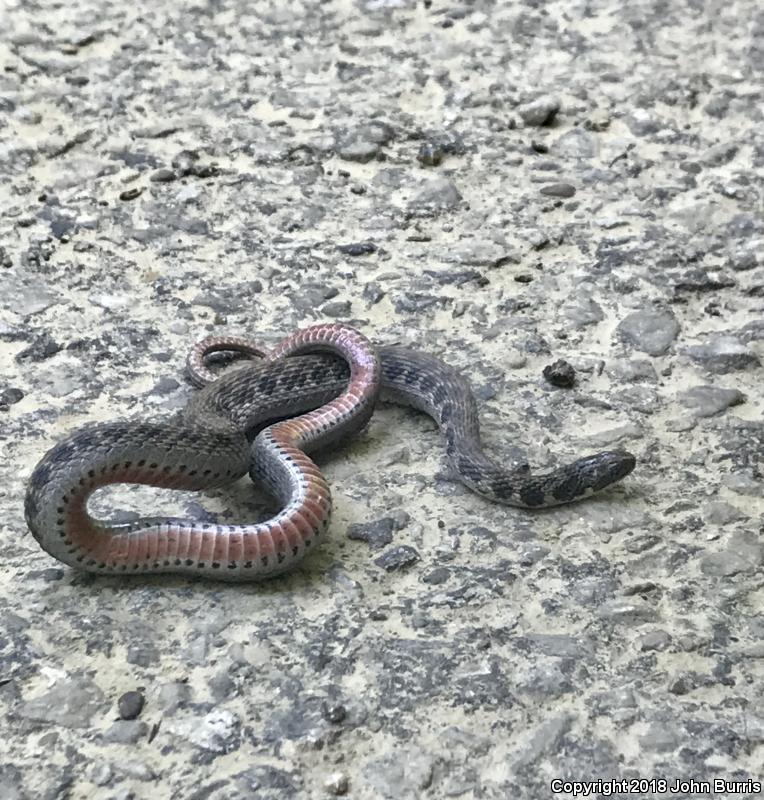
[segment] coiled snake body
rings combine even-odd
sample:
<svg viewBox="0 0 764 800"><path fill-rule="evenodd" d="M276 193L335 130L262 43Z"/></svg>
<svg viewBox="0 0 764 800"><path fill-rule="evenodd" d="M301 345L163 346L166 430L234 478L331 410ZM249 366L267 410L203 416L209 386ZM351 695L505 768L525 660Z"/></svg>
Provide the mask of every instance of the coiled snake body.
<svg viewBox="0 0 764 800"><path fill-rule="evenodd" d="M619 480L633 470L636 459L627 452L606 452L580 459L547 474L533 476L527 469L509 470L491 461L481 449L476 405L468 384L456 371L434 357L398 347L382 347L379 352L356 330L340 325L323 325L306 329L287 339L268 356L248 340L234 337L206 339L194 348L189 358L189 372L198 385L212 381L203 359L214 350L237 350L266 359L229 372L210 383L191 402L181 417L163 423L127 422L105 423L83 427L47 452L30 477L25 506L27 524L40 545L54 557L78 569L104 574L170 572L200 575L226 580L250 580L282 572L295 565L327 530L331 512L331 494L324 478L306 453L333 444L365 426L381 388L382 399L411 406L429 414L440 426L452 464L463 483L492 501L531 509L576 501ZM124 525L95 520L87 512L87 499L97 488L112 483L140 483L160 487L199 490L222 486L247 473L279 499L281 511L266 523L224 525L164 517L144 518Z"/></svg>

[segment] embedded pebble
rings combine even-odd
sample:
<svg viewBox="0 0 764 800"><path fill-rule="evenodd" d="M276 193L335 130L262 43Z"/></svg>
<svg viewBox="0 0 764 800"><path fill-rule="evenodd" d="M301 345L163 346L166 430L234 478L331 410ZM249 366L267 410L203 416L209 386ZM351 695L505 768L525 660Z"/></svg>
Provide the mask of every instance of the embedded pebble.
<svg viewBox="0 0 764 800"><path fill-rule="evenodd" d="M543 371L543 375L546 381L552 385L558 387L569 388L574 385L576 378L575 369L567 362L560 359L551 364L544 367Z"/></svg>
<svg viewBox="0 0 764 800"><path fill-rule="evenodd" d="M176 736L189 742L195 746L204 750L219 754L228 753L238 749L240 741L240 722L237 716L227 709L217 709L203 716L187 716L180 718L174 718L162 725Z"/></svg>
<svg viewBox="0 0 764 800"><path fill-rule="evenodd" d="M339 144L337 150L338 154L343 160L363 163L367 163L376 157L380 151L380 147L379 143L368 138L364 138L362 134L357 136L351 135Z"/></svg>
<svg viewBox="0 0 764 800"><path fill-rule="evenodd" d="M0 294L7 292L6 297L13 299L10 307L14 313L19 314L23 317L31 317L44 311L60 302L61 298L59 294L38 283L33 286L4 285L4 281L0 280Z"/></svg>
<svg viewBox="0 0 764 800"><path fill-rule="evenodd" d="M580 159L588 159L592 158L597 154L599 147L597 138L593 136L590 132L579 127L575 127L565 133L557 139L551 147L551 151L555 156L562 157Z"/></svg>
<svg viewBox="0 0 764 800"><path fill-rule="evenodd" d="M39 362L44 361L64 349L48 332L44 332L34 340L32 344L18 352L15 357L15 360L20 363L27 362Z"/></svg>
<svg viewBox="0 0 764 800"><path fill-rule="evenodd" d="M0 406L9 406L19 402L23 399L24 395L23 391L15 387L9 387L0 391Z"/></svg>
<svg viewBox="0 0 764 800"><path fill-rule="evenodd" d="M599 612L602 617L617 623L640 624L646 621L653 621L657 616L656 611L645 603L637 600L629 599L616 599L605 603L601 606Z"/></svg>
<svg viewBox="0 0 764 800"><path fill-rule="evenodd" d="M747 517L739 508L729 503L722 501L713 501L705 505L702 511L702 515L705 521L713 525L727 525Z"/></svg>
<svg viewBox="0 0 764 800"><path fill-rule="evenodd" d="M346 774L338 772L330 775L324 782L324 789L330 794L336 796L343 796L347 794L350 786L349 778Z"/></svg>
<svg viewBox="0 0 764 800"><path fill-rule="evenodd" d="M358 256L370 254L375 252L377 248L375 244L371 242L359 242L344 245L340 245L337 249L344 254L352 256Z"/></svg>
<svg viewBox="0 0 764 800"><path fill-rule="evenodd" d="M624 382L645 381L653 383L657 382L658 378L655 368L649 360L641 359L615 359L608 365L608 369L615 377Z"/></svg>
<svg viewBox="0 0 764 800"><path fill-rule="evenodd" d="M363 541L370 545L374 549L379 549L392 542L394 532L399 530L406 525L407 519L402 521L393 517L387 517L368 523L355 523L349 526L347 532L348 538Z"/></svg>
<svg viewBox="0 0 764 800"><path fill-rule="evenodd" d="M760 365L760 360L744 343L735 337L727 336L716 336L709 338L704 344L687 346L686 352L692 360L714 373L723 374Z"/></svg>
<svg viewBox="0 0 764 800"><path fill-rule="evenodd" d="M118 702L118 708L120 717L124 720L132 720L139 716L145 703L145 699L142 693L137 691L128 691L119 697Z"/></svg>
<svg viewBox="0 0 764 800"><path fill-rule="evenodd" d="M104 701L103 693L97 686L83 677L73 677L58 679L53 686L43 693L22 703L16 710L18 716L30 720L50 723L69 728L85 728L90 726L92 718L102 709Z"/></svg>
<svg viewBox="0 0 764 800"><path fill-rule="evenodd" d="M429 787L433 779L435 760L431 754L414 746L408 746L398 752L375 757L364 766L363 774L366 782L380 797L391 800L406 796L417 796Z"/></svg>
<svg viewBox="0 0 764 800"><path fill-rule="evenodd" d="M553 183L541 187L539 191L543 195L552 197L569 198L575 196L576 190L574 186L568 183Z"/></svg>
<svg viewBox="0 0 764 800"><path fill-rule="evenodd" d="M400 570L408 567L420 560L420 556L415 548L405 545L389 549L373 562L389 572Z"/></svg>
<svg viewBox="0 0 764 800"><path fill-rule="evenodd" d="M665 354L676 338L680 330L679 324L673 312L667 309L646 309L629 314L619 324L617 329L621 338L639 351L647 353L652 356L659 356Z"/></svg>
<svg viewBox="0 0 764 800"><path fill-rule="evenodd" d="M734 492L740 495L759 497L764 496L764 483L759 479L755 479L751 475L743 473L730 473L723 476L721 480L722 485Z"/></svg>
<svg viewBox="0 0 764 800"><path fill-rule="evenodd" d="M149 177L149 181L160 183L173 181L178 177L174 170L164 167L153 171Z"/></svg>
<svg viewBox="0 0 764 800"><path fill-rule="evenodd" d="M573 328L580 329L590 325L594 325L600 322L604 319L604 313L602 308L593 298L582 295L572 301L567 303L563 308L563 313Z"/></svg>
<svg viewBox="0 0 764 800"><path fill-rule="evenodd" d="M609 447L624 441L630 440L641 439L644 435L644 430L639 424L633 423L627 423L627 424L603 430L588 436L587 439L588 444L593 447Z"/></svg>
<svg viewBox="0 0 764 800"><path fill-rule="evenodd" d="M110 784L114 777L114 772L109 764L102 763L94 766L93 772L89 775L91 782L98 786L105 786Z"/></svg>
<svg viewBox="0 0 764 800"><path fill-rule="evenodd" d="M412 199L410 204L412 208L450 209L456 207L461 200L462 196L453 181L447 178L436 178L423 185Z"/></svg>
<svg viewBox="0 0 764 800"><path fill-rule="evenodd" d="M657 651L665 650L671 642L671 637L669 633L664 630L659 629L645 634L639 637L637 641L639 649L643 651Z"/></svg>
<svg viewBox="0 0 764 800"><path fill-rule="evenodd" d="M123 719L115 722L104 732L103 736L105 740L111 743L124 744L134 744L145 738L149 730L149 726L143 721L132 719Z"/></svg>
<svg viewBox="0 0 764 800"><path fill-rule="evenodd" d="M726 548L716 552L709 553L701 559L701 569L706 575L727 577L741 573L755 573L764 560L764 546L760 541L757 535L745 530L739 530L732 533L729 537Z"/></svg>
<svg viewBox="0 0 764 800"><path fill-rule="evenodd" d="M517 108L518 113L525 124L529 126L542 126L551 124L559 112L561 107L560 99L549 96L542 96Z"/></svg>
<svg viewBox="0 0 764 800"><path fill-rule="evenodd" d="M724 412L729 408L742 404L747 400L744 394L736 389L731 389L708 385L699 385L678 393L678 399L680 403L691 411L696 417L709 417Z"/></svg>
<svg viewBox="0 0 764 800"><path fill-rule="evenodd" d="M436 143L428 142L423 142L420 146L417 155L417 160L424 166L437 166L441 164L446 154L444 149Z"/></svg>

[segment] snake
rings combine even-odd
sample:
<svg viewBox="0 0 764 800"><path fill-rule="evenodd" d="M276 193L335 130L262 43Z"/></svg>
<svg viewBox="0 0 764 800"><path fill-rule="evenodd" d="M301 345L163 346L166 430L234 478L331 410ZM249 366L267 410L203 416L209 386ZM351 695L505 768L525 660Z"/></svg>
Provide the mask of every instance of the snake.
<svg viewBox="0 0 764 800"><path fill-rule="evenodd" d="M98 574L175 573L229 581L255 580L280 574L294 567L325 536L330 524L332 504L330 487L310 455L358 434L371 418L377 399L418 409L435 420L445 441L446 454L458 478L473 491L493 502L528 509L547 508L585 498L626 477L637 463L630 452L615 450L588 455L543 474L533 474L527 465L512 466L492 460L482 449L477 405L468 382L458 371L434 356L398 345L377 347L353 327L336 323L311 326L286 338L269 352L247 337L211 336L197 343L186 358L190 382L201 388L180 414L165 420L94 423L75 430L45 454L30 476L25 501L25 518L33 537L48 554L76 569ZM230 525L164 516L140 518L126 523L96 519L87 512L88 499L98 488L118 482L197 491L224 486L247 474L278 500L278 513L264 522ZM216 351L246 356L249 360L217 377L206 365Z"/></svg>

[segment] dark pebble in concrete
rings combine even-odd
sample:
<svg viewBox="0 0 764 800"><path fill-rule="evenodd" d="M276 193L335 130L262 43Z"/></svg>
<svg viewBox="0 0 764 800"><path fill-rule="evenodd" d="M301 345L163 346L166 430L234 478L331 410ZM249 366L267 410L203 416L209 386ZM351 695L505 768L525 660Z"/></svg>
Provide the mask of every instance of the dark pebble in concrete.
<svg viewBox="0 0 764 800"><path fill-rule="evenodd" d="M137 718L144 707L145 701L143 694L137 691L128 691L119 697L118 702L118 708L121 719L126 720L131 720Z"/></svg>
<svg viewBox="0 0 764 800"><path fill-rule="evenodd" d="M543 186L540 190L540 193L547 196L563 198L569 198L574 196L576 192L575 186L567 183L555 183Z"/></svg>
<svg viewBox="0 0 764 800"><path fill-rule="evenodd" d="M20 363L27 362L40 362L49 358L62 350L62 345L58 344L47 332L39 336L29 347L25 348L15 356L15 360Z"/></svg>
<svg viewBox="0 0 764 800"><path fill-rule="evenodd" d="M156 183L169 182L174 181L178 177L176 173L173 169L165 168L163 167L153 172L150 176L149 180Z"/></svg>
<svg viewBox="0 0 764 800"><path fill-rule="evenodd" d="M350 256L358 256L371 254L377 251L377 246L371 242L360 242L343 245L340 245L336 248L341 252Z"/></svg>
<svg viewBox="0 0 764 800"><path fill-rule="evenodd" d="M404 518L388 516L371 522L359 523L354 523L349 526L347 532L348 538L365 542L374 549L380 549L393 541L393 533L404 527L408 520Z"/></svg>
<svg viewBox="0 0 764 800"><path fill-rule="evenodd" d="M556 360L553 364L545 366L543 370L543 376L549 383L555 386L565 388L569 388L574 385L576 378L575 370L572 365L563 360Z"/></svg>
<svg viewBox="0 0 764 800"><path fill-rule="evenodd" d="M437 166L441 164L445 156L445 152L443 148L431 142L423 142L420 146L417 156L417 160L424 166Z"/></svg>
<svg viewBox="0 0 764 800"><path fill-rule="evenodd" d="M0 405L12 405L20 401L24 396L24 392L17 388L13 387L8 387L0 392Z"/></svg>
<svg viewBox="0 0 764 800"><path fill-rule="evenodd" d="M322 714L325 719L333 724L337 724L343 721L347 715L347 709L341 704L332 704L324 703L322 706Z"/></svg>
<svg viewBox="0 0 764 800"><path fill-rule="evenodd" d="M420 555L414 548L406 545L401 545L385 552L381 556L374 560L374 563L389 572L399 570L410 566L420 560Z"/></svg>

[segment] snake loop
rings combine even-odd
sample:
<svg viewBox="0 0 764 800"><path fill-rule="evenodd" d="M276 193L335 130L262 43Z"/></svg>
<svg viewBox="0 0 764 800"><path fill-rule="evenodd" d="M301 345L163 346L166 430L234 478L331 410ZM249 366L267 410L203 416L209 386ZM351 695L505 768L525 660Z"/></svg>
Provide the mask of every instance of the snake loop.
<svg viewBox="0 0 764 800"><path fill-rule="evenodd" d="M269 368L278 371L281 359L298 354L328 352L347 358L349 381L323 403L313 404L311 396L284 403L280 410L291 414L312 410L261 430L251 448L246 433L258 424L261 407L244 404L235 409L246 416L240 420L227 413L218 390L199 394L180 422L152 423L116 422L83 427L50 450L34 470L28 487L25 510L28 526L41 546L54 557L76 568L98 573L167 572L199 574L225 580L248 580L281 572L295 565L328 528L331 511L331 491L317 467L304 451L334 439L338 428L343 434L360 429L370 418L379 390L379 361L373 347L360 333L343 325L320 325L301 331L285 340L268 357ZM138 483L161 487L199 490L223 485L243 476L251 466L254 475L281 502L281 512L266 522L241 525L220 525L173 518L146 518L123 525L94 520L87 512L87 499L98 488L111 483Z"/></svg>

